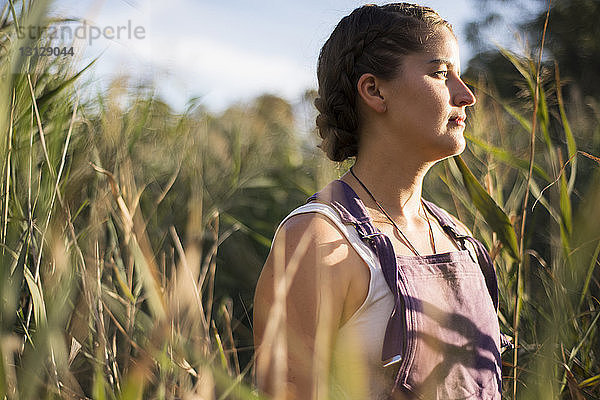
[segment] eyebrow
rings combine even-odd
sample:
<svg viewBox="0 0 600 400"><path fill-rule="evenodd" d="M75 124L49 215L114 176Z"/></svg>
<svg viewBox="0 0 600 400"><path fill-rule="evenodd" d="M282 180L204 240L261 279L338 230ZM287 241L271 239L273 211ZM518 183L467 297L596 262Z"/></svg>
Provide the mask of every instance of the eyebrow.
<svg viewBox="0 0 600 400"><path fill-rule="evenodd" d="M442 64L446 65L449 69L456 69L456 67L454 63L448 59L442 58L437 58L439 59L434 59L429 61L428 64Z"/></svg>

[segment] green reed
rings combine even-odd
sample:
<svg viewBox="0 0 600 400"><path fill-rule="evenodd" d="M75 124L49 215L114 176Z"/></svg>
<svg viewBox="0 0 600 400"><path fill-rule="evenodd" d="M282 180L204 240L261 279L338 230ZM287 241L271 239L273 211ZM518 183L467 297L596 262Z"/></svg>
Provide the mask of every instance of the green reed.
<svg viewBox="0 0 600 400"><path fill-rule="evenodd" d="M591 135L598 129L597 122L590 117L576 121L579 131L572 129L563 97L558 65L546 64L537 72L535 59L500 50L522 76L523 97L511 101L497 98L484 82L472 82L477 89L478 104L473 111L471 128L467 133L471 149L464 157L475 172L471 173L460 158L439 169L438 175L449 190L454 207L463 220L470 221L474 232L485 240L495 260L500 286L501 300L500 315L502 330L513 337L520 336L515 350L503 354L505 395L514 398L599 398L598 341L598 252L600 248L600 232L596 223L598 212L596 208L599 159L589 152L598 153L598 149L588 148L581 150L576 143L590 143ZM532 142L536 152L528 152L527 135L535 133ZM523 230L518 232L524 217L523 203L529 216ZM533 124L527 119L527 113L535 115ZM583 164L586 168L583 173L577 171ZM521 242L517 253L516 238ZM479 210L473 213L472 203ZM468 196L463 193L466 184Z"/></svg>
<svg viewBox="0 0 600 400"><path fill-rule="evenodd" d="M85 97L85 68L76 70L71 59L58 57L24 57L18 47L39 43L16 38L17 25L47 26L45 1L10 1L1 12L0 81L1 178L0 239L2 245L0 275L0 399L65 398L126 399L153 398L253 399L261 397L252 386L251 302L254 285L277 223L293 208L343 169L325 161L315 148L315 140L297 134L292 107L281 99L266 95L218 115L210 114L194 99L184 113L175 113L155 96L151 85L133 85L131 79L116 80L106 93ZM598 280L598 169L593 137L600 127L591 110L576 115L570 111L586 105L564 104L558 67L543 64L538 87L534 60L504 52L522 76L523 97L499 100L483 81L474 82L478 98L467 133L470 151L460 160L441 163L431 173L424 189L429 198L457 213L490 248L499 274L502 331L513 336L515 316L519 321L518 365L513 365L514 353L504 353L506 397L512 396L512 368L517 371L517 398L600 398ZM533 105L537 103L534 158L527 151ZM527 192L531 198L524 236L518 229Z"/></svg>
<svg viewBox="0 0 600 400"><path fill-rule="evenodd" d="M2 262L1 266L0 399L64 398L132 399L143 398L259 398L250 388L252 349L236 349L240 312L233 309L236 293L223 292L224 285L216 286L218 258L228 259L230 266L220 276L245 276L254 279L258 268L246 269L242 261L261 259L268 249L270 229L285 211L272 212L275 203L289 198L294 203L306 195L298 187L314 189L312 180L299 167L303 155L292 134L291 106L271 95L257 99L252 107L233 107L221 116L212 116L192 101L184 114L174 113L145 86L130 88L126 80L116 81L106 94L84 101L85 82L68 57L24 57L19 47L46 44L45 37L18 39L18 25L45 27L56 22L45 19L47 2L13 2L2 10L2 95L0 127L5 134L0 150L3 162L1 222ZM262 200L256 211L252 199ZM245 302L251 313L250 295Z"/></svg>

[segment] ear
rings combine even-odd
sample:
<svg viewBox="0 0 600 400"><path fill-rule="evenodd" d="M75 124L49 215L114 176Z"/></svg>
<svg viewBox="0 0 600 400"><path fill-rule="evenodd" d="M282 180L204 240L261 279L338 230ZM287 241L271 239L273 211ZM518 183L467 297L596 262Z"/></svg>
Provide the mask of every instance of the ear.
<svg viewBox="0 0 600 400"><path fill-rule="evenodd" d="M358 94L364 103L375 112L382 113L386 111L387 107L384 99L379 89L380 81L377 77L370 73L364 73L359 79L357 83L357 88Z"/></svg>

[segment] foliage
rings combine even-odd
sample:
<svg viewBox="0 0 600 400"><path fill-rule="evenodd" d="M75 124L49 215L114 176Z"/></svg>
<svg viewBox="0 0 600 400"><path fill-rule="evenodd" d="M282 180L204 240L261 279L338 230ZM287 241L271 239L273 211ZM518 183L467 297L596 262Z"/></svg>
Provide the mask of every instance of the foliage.
<svg viewBox="0 0 600 400"><path fill-rule="evenodd" d="M293 208L340 172L315 151L313 140L297 134L291 105L275 96L263 95L249 104L235 105L220 115L210 114L193 99L184 113L176 114L146 85L131 86L125 77L94 99L80 100L82 76L65 58L24 57L17 49L25 44L14 35L17 24L47 26L44 1L10 1L0 14L0 117L1 195L0 218L0 399L65 398L124 399L157 398L251 399L260 397L252 387L251 300L256 279L278 222ZM518 398L600 398L599 272L598 177L598 119L574 96L563 102L559 70L549 63L544 65L537 106L536 152L528 185L528 138L537 83L534 59L505 51L501 54L511 72L512 95L505 97L473 74L479 103L470 117L470 150L464 157L466 163L442 162L431 172L424 189L428 197L457 214L489 247L497 265L501 295L500 317L504 333L520 332L518 351ZM515 251L525 192L531 193L523 245ZM512 391L510 372L514 353L504 354L507 397Z"/></svg>
<svg viewBox="0 0 600 400"><path fill-rule="evenodd" d="M500 316L503 331L513 336L519 331L518 357L512 352L503 354L505 394L520 398L600 398L598 350L600 344L597 330L600 313L598 300L600 293L598 261L600 246L600 232L596 223L598 194L597 183L600 159L577 148L577 143L588 140L593 131L573 131L563 102L558 71L554 80L548 79L539 89L539 97L535 96L536 70L533 57L523 57L502 49L505 57L522 76L523 84L528 89L529 99L519 98L510 102L493 95L483 82L473 83L478 89L479 104L472 116L471 130L468 135L472 145L468 163L485 184L465 197L460 188L462 184L473 185L471 174L459 159L457 168L450 164L438 174L450 191L457 211L463 221L472 221L472 230L485 239L495 259L499 279L501 298ZM497 212L494 204L482 203L479 199L485 191L501 206L512 221L516 235L521 236L519 230L524 214L523 206L527 190L533 199L526 203L527 217L521 250L522 260L517 259L505 239L506 223L501 219L487 217ZM526 133L535 129L535 157L532 161L532 177L528 178ZM585 174L576 174L584 162L594 169ZM536 124L529 123L526 114L534 108ZM552 88L556 109L551 108L548 88ZM513 367L517 372L516 391L513 395ZM474 213L471 201L480 211ZM531 105L537 99L537 108Z"/></svg>
<svg viewBox="0 0 600 400"><path fill-rule="evenodd" d="M490 32L504 32L511 29L517 37L518 46L526 51L534 51L539 48L541 35L545 22L547 6L552 6L548 24L547 35L544 45L552 60L557 61L561 68L563 81L567 84L564 96L568 99L574 96L597 102L600 92L600 84L597 72L600 67L600 43L597 39L600 33L600 27L597 22L600 17L600 3L596 0L473 0L482 11L475 20L470 22L467 31L467 39L475 51L476 63L470 62L470 75L484 74L494 82L495 86L502 94L511 89L511 83L516 82L510 63L503 59L499 51L488 38Z"/></svg>
<svg viewBox="0 0 600 400"><path fill-rule="evenodd" d="M265 94L249 105L234 106L221 115L212 115L192 101L184 114L176 114L144 85L130 88L126 79L116 81L106 93L80 103L76 83L81 71L73 71L67 57L22 57L16 32L17 25L46 26L44 2L10 2L4 10L2 31L6 34L2 56L2 130L7 137L2 142L2 261L1 265L0 398L18 399L57 398L180 398L193 395L203 398L258 398L248 386L252 356L249 316L254 283L268 248L273 227L292 208L315 190L320 163L294 136L292 108L285 101Z"/></svg>
<svg viewBox="0 0 600 400"><path fill-rule="evenodd" d="M510 374L523 380L512 388L513 396L528 394L533 397L552 397L599 398L597 361L598 271L598 232L594 225L587 222L595 218L597 212L591 206L597 199L598 151L597 85L593 84L598 61L593 47L599 45L592 32L597 31L598 2L583 0L572 1L532 2L542 6L536 14L521 13L520 30L523 41L536 52L544 45L550 55L535 61L533 56L521 57L504 49L483 51L470 64L467 74L479 91L479 99L491 101L493 109L506 111L514 119L499 118L484 131L473 134L472 140L482 154L477 157L490 162L490 157L520 173L512 179L514 189L507 195L517 202L503 206L517 221L523 217L523 209L517 205L528 191L536 200L527 204L527 209L533 220L527 220L523 249L528 256L521 264L507 268L512 281L503 291L516 297L507 302L507 328L514 332L517 328L524 342L512 359L521 361ZM523 176L526 157L520 149L528 148L522 134L533 129L535 133L534 175L529 185ZM496 191L496 198L501 204L507 193L506 175L498 176L498 168L486 166L482 171L489 185L499 185L502 189ZM500 5L516 10L522 9L523 1L509 0ZM474 40L485 26L476 22L471 27L471 36ZM542 39L547 5L551 3L546 38ZM487 0L492 10L501 4L497 0ZM543 371L546 385L540 384L542 374L537 371ZM527 114L534 116L534 125L528 121ZM535 71L536 64L541 64L541 71ZM539 102L534 96L538 86Z"/></svg>

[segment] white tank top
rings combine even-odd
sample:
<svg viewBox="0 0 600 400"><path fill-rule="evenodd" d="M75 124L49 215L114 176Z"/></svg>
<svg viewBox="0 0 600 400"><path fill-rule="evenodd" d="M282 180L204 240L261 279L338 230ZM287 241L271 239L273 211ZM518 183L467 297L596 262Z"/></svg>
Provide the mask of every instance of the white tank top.
<svg viewBox="0 0 600 400"><path fill-rule="evenodd" d="M337 333L333 355L331 381L332 391L330 399L365 399L374 400L387 398L393 385L394 372L392 367L386 372L382 366L381 355L385 331L389 317L394 307L394 298L386 283L378 258L366 243L361 240L354 226L343 224L337 212L331 207L322 203L312 202L299 207L290 213L282 222L280 226L289 218L299 214L315 212L325 216L333 222L364 261L370 272L370 277L368 293L366 299L356 312L341 326Z"/></svg>

